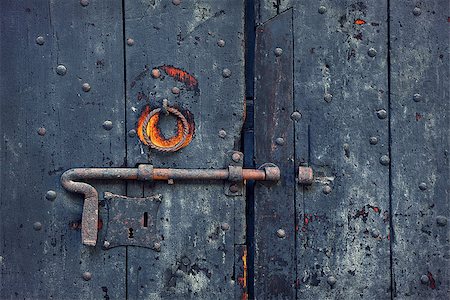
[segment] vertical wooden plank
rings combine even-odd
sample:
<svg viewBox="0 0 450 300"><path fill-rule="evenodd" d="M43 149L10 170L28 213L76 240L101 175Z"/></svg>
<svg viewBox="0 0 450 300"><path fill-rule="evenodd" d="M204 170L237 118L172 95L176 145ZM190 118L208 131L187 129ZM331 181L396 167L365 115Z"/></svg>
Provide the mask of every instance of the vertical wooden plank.
<svg viewBox="0 0 450 300"><path fill-rule="evenodd" d="M121 6L114 1L92 1L87 7L76 1L1 1L1 80L0 87L2 144L1 149L0 256L0 298L43 299L51 298L60 299L125 298L125 252L122 248L105 252L99 247L86 247L81 244L80 225L82 206L81 196L67 193L60 185L60 176L67 169L77 167L121 166L125 155L123 123L124 111ZM99 192L105 189L118 193L123 192L123 184L101 186ZM112 128L108 131L102 125L105 120L112 121ZM84 82L90 85L90 91L83 91ZM101 217L105 220L104 211L101 207Z"/></svg>
<svg viewBox="0 0 450 300"><path fill-rule="evenodd" d="M266 299L278 298L287 299L295 299L295 288L294 284L296 275L295 260L295 231L294 198L295 181L294 158L294 136L293 125L290 117L293 107L293 72L292 9L279 15L257 28L255 62L255 160L257 167L266 162L272 162L279 166L281 173L281 180L276 185L256 184L255 189L255 275L254 282L255 298Z"/></svg>
<svg viewBox="0 0 450 300"><path fill-rule="evenodd" d="M267 21L281 13L287 10L293 6L293 0L252 0L256 2L255 8L256 12L256 19L258 23L263 23Z"/></svg>
<svg viewBox="0 0 450 300"><path fill-rule="evenodd" d="M316 180L311 187L298 187L296 192L297 236L298 299L327 299L334 298L357 299L386 299L390 297L389 210L388 116L387 35L387 13L386 1L379 1L375 4L367 1L301 1L294 4L294 44L295 110L301 114L295 126L295 150L296 166L309 165L314 169Z"/></svg>
<svg viewBox="0 0 450 300"><path fill-rule="evenodd" d="M447 299L449 295L449 235L448 220L450 216L449 203L449 104L449 36L448 31L449 1L437 1L422 2L400 1L391 1L390 10L391 28L390 32L391 54L391 124L392 180L393 270L395 289L394 298L404 299L409 296L415 299Z"/></svg>
<svg viewBox="0 0 450 300"><path fill-rule="evenodd" d="M192 112L195 123L195 135L188 146L176 152L164 153L149 149L132 133L128 140L127 164L150 163L157 167L182 168L224 168L227 164L229 150L238 150L244 115L244 4L240 1L125 1L126 16L125 23L127 38L134 40L126 49L127 89L127 130L133 130L144 107L148 105L153 109L162 106L162 99L167 98L170 106L177 105ZM244 196L229 197L224 194L224 182L176 182L172 185L162 182L144 186L144 195L162 194L163 198L158 215L157 228L162 240L160 252L144 248L128 247L128 290L130 299L149 298L235 298L236 287L240 284L236 257L245 242L245 203ZM198 83L198 88L193 89L171 77L160 67L161 76L157 78L152 77L151 70L165 65L176 67L194 77ZM167 136L171 136L175 121L170 118L161 118L160 128ZM171 91L176 86L180 92L175 94Z"/></svg>

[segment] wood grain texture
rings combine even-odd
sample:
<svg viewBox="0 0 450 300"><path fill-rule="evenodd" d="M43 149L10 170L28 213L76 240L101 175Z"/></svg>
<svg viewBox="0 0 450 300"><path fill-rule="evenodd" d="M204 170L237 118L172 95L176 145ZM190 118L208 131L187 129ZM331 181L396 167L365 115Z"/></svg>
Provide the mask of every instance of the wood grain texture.
<svg viewBox="0 0 450 300"><path fill-rule="evenodd" d="M309 165L314 169L316 180L311 187L298 186L296 191L297 233L297 271L298 299L386 299L390 297L389 214L389 167L380 163L381 156L388 155L388 119L377 118L377 111L381 109L388 110L387 29L386 1L378 1L376 5L366 2L342 1L298 1L294 7L294 54L295 110L301 113L302 117L295 125L295 152L296 166ZM368 53L372 47L378 52L372 57ZM375 145L370 144L371 136L378 140ZM356 20L363 20L364 24L358 25Z"/></svg>
<svg viewBox="0 0 450 300"><path fill-rule="evenodd" d="M256 22L258 23L262 23L266 22L272 18L287 10L293 6L294 0L255 0Z"/></svg>
<svg viewBox="0 0 450 300"><path fill-rule="evenodd" d="M225 168L228 160L227 151L239 148L241 130L244 118L244 6L243 1L182 1L178 6L169 1L125 1L125 17L126 37L134 40L134 45L126 48L127 89L127 130L135 128L139 116L144 106L161 107L162 99L167 98L170 105L178 105L192 112L195 122L195 135L192 141L186 148L174 153L163 153L149 149L135 137L127 139L127 162L130 167L138 163L151 163L156 167L185 168ZM235 255L245 242L245 201L243 196L233 197L225 196L223 182L176 182L173 186L163 182L144 186L144 195L162 194L163 198L158 215L157 227L163 240L160 253L147 249L128 247L128 289L130 298L179 298L228 299L233 298L239 282ZM186 71L198 80L198 92L189 90L186 86L163 73L164 78L155 79L149 74L153 67L171 65ZM173 119L164 118L159 126L170 136L174 124ZM231 77L223 77L223 69L231 70ZM170 91L175 86L181 89L177 96ZM221 129L227 133L222 139L219 135ZM230 226L228 230L223 229L224 222ZM219 40L226 42L223 46L219 46Z"/></svg>
<svg viewBox="0 0 450 300"><path fill-rule="evenodd" d="M0 258L0 299L62 299L125 298L125 249L116 249L106 252L99 247L82 246L79 225L82 209L82 196L68 193L60 186L60 177L64 170L75 167L98 167L121 166L125 157L124 120L124 102L121 6L115 1L96 1L85 8L77 1L1 1L1 36L1 131L3 135L1 149ZM99 184L99 192L107 190L117 193L124 193L124 185L119 183ZM57 196L54 201L46 200L46 193L49 189L55 191ZM57 75L56 69L59 64L65 65L67 71L64 76ZM105 120L112 120L113 127L109 132L101 126ZM93 278L89 281L83 280L82 274L89 271ZM84 92L81 85L86 82L90 84L92 90ZM42 36L44 42L41 46L36 42L37 36ZM45 135L39 135L37 130L45 127ZM100 208L101 218L105 221L104 209Z"/></svg>
<svg viewBox="0 0 450 300"><path fill-rule="evenodd" d="M449 239L449 159L449 41L448 26L449 6L447 1L429 1L416 3L407 1L391 1L390 13L391 23L391 133L392 170L393 252L394 297L400 299L447 299L449 295L450 262Z"/></svg>

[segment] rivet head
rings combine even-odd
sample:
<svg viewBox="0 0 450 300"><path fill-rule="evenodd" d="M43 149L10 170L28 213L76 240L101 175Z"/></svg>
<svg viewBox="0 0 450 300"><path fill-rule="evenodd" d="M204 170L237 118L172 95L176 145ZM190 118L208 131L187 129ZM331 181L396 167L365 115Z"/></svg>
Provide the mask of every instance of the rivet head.
<svg viewBox="0 0 450 300"><path fill-rule="evenodd" d="M285 144L285 142L283 138L280 137L276 139L275 142L277 145L281 146Z"/></svg>
<svg viewBox="0 0 450 300"><path fill-rule="evenodd" d="M152 69L151 74L153 78L159 78L161 74L159 70L160 69Z"/></svg>
<svg viewBox="0 0 450 300"><path fill-rule="evenodd" d="M104 241L103 246L103 247L107 249L108 248L110 247L110 242L108 241Z"/></svg>
<svg viewBox="0 0 450 300"><path fill-rule="evenodd" d="M320 14L324 14L327 10L325 6L319 6L318 11Z"/></svg>
<svg viewBox="0 0 450 300"><path fill-rule="evenodd" d="M231 184L229 187L229 191L233 193L237 193L239 190L239 188L237 184Z"/></svg>
<svg viewBox="0 0 450 300"><path fill-rule="evenodd" d="M86 281L88 281L92 279L92 274L89 272L84 272L82 276L82 278Z"/></svg>
<svg viewBox="0 0 450 300"><path fill-rule="evenodd" d="M130 131L129 129L128 136L131 137L135 137L136 135L136 130L135 129L131 129Z"/></svg>
<svg viewBox="0 0 450 300"><path fill-rule="evenodd" d="M112 121L108 120L106 120L103 124L103 128L106 130L111 130L113 128L113 124Z"/></svg>
<svg viewBox="0 0 450 300"><path fill-rule="evenodd" d="M281 229L278 229L276 233L279 238L285 238L286 234L285 230L280 228Z"/></svg>
<svg viewBox="0 0 450 300"><path fill-rule="evenodd" d="M161 249L161 244L159 242L155 242L153 246L153 249L159 252Z"/></svg>
<svg viewBox="0 0 450 300"><path fill-rule="evenodd" d="M330 103L332 100L333 96L331 94L327 93L324 95L324 100L328 103Z"/></svg>
<svg viewBox="0 0 450 300"><path fill-rule="evenodd" d="M232 160L235 162L239 162L241 159L241 155L238 153L233 153L232 156Z"/></svg>
<svg viewBox="0 0 450 300"><path fill-rule="evenodd" d="M421 182L419 185L419 189L423 191L425 191L427 188L427 184L425 182Z"/></svg>
<svg viewBox="0 0 450 300"><path fill-rule="evenodd" d="M219 130L218 134L220 138L225 138L227 134L225 130L221 129L223 130Z"/></svg>
<svg viewBox="0 0 450 300"><path fill-rule="evenodd" d="M225 231L229 230L230 229L230 225L227 223L222 223L221 225L221 229Z"/></svg>
<svg viewBox="0 0 450 300"><path fill-rule="evenodd" d="M89 0L80 0L80 4L85 7L89 5Z"/></svg>
<svg viewBox="0 0 450 300"><path fill-rule="evenodd" d="M373 48L370 48L368 51L368 55L371 57L375 57L377 55L377 51Z"/></svg>
<svg viewBox="0 0 450 300"><path fill-rule="evenodd" d="M380 163L385 166L389 165L390 161L390 158L386 155L384 155L380 157Z"/></svg>
<svg viewBox="0 0 450 300"><path fill-rule="evenodd" d="M301 113L297 111L294 111L291 115L291 119L295 121L299 121L302 117Z"/></svg>
<svg viewBox="0 0 450 300"><path fill-rule="evenodd" d="M133 46L135 42L133 38L127 38L127 42L126 40L128 46Z"/></svg>
<svg viewBox="0 0 450 300"><path fill-rule="evenodd" d="M417 93L413 95L413 99L415 102L419 102L423 99L422 98L421 94Z"/></svg>
<svg viewBox="0 0 450 300"><path fill-rule="evenodd" d="M56 199L57 195L58 194L54 191L52 190L48 190L50 191L47 191L45 196L47 200L52 201Z"/></svg>
<svg viewBox="0 0 450 300"><path fill-rule="evenodd" d="M421 13L421 9L419 7L415 7L413 10L413 14L416 16L419 16Z"/></svg>
<svg viewBox="0 0 450 300"><path fill-rule="evenodd" d="M83 83L82 86L82 90L85 92L89 92L91 89L91 87L89 83Z"/></svg>
<svg viewBox="0 0 450 300"><path fill-rule="evenodd" d="M35 222L33 225L33 229L37 231L41 230L42 228L42 224L39 222Z"/></svg>
<svg viewBox="0 0 450 300"><path fill-rule="evenodd" d="M43 136L46 134L46 129L43 127L38 128L38 132L37 130L38 135Z"/></svg>
<svg viewBox="0 0 450 300"><path fill-rule="evenodd" d="M387 116L387 111L383 109L381 109L376 112L376 113L379 119L385 119Z"/></svg>
<svg viewBox="0 0 450 300"><path fill-rule="evenodd" d="M324 189L322 190L324 194L328 195L329 194L332 192L332 188L328 185L326 185L322 188Z"/></svg>
<svg viewBox="0 0 450 300"><path fill-rule="evenodd" d="M369 142L371 143L369 144L376 145L378 142L378 138L376 137L370 137Z"/></svg>
<svg viewBox="0 0 450 300"><path fill-rule="evenodd" d="M223 77L228 78L231 76L231 72L228 68L224 68L226 69L223 69L222 73Z"/></svg>
<svg viewBox="0 0 450 300"><path fill-rule="evenodd" d="M67 70L65 66L63 65L58 65L56 68L56 73L61 76L64 76L67 72Z"/></svg>
<svg viewBox="0 0 450 300"><path fill-rule="evenodd" d="M173 94L178 95L180 93L180 89L177 87L173 87L171 90L171 91Z"/></svg>
<svg viewBox="0 0 450 300"><path fill-rule="evenodd" d="M380 232L378 230L374 229L375 230L372 230L371 234L373 238L378 238L380 236Z"/></svg>
<svg viewBox="0 0 450 300"><path fill-rule="evenodd" d="M182 264L186 266L189 266L190 264L190 259L188 257L184 256L181 260Z"/></svg>
<svg viewBox="0 0 450 300"><path fill-rule="evenodd" d="M45 42L45 40L43 36L38 36L36 39L36 44L41 45L43 45Z"/></svg>
<svg viewBox="0 0 450 300"><path fill-rule="evenodd" d="M436 220L437 225L442 226L446 226L448 221L446 217L444 216L438 216L437 215Z"/></svg>
<svg viewBox="0 0 450 300"><path fill-rule="evenodd" d="M422 275L420 279L421 283L423 284L427 284L429 283L429 279L427 275Z"/></svg>
<svg viewBox="0 0 450 300"><path fill-rule="evenodd" d="M220 47L224 47L225 45L225 41L222 39L221 39L217 41L217 45Z"/></svg>
<svg viewBox="0 0 450 300"><path fill-rule="evenodd" d="M275 48L274 52L275 56L280 57L282 55L283 51L283 49L278 47L276 48Z"/></svg>
<svg viewBox="0 0 450 300"><path fill-rule="evenodd" d="M172 0L172 3L175 5L180 5L181 1L182 0Z"/></svg>
<svg viewBox="0 0 450 300"><path fill-rule="evenodd" d="M327 282L330 286L334 286L336 284L337 280L334 276L330 276L327 278Z"/></svg>

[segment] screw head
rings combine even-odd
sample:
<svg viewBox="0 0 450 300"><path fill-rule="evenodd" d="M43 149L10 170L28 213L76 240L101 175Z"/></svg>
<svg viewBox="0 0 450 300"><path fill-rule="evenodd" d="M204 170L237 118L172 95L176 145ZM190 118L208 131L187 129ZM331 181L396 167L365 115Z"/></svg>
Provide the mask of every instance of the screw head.
<svg viewBox="0 0 450 300"><path fill-rule="evenodd" d="M221 225L221 229L225 231L229 230L230 229L230 225L227 223L222 223Z"/></svg>
<svg viewBox="0 0 450 300"><path fill-rule="evenodd" d="M327 278L327 282L330 286L334 286L336 284L337 280L334 276L330 276Z"/></svg>
<svg viewBox="0 0 450 300"><path fill-rule="evenodd" d="M323 188L323 193L327 195L331 193L332 192L332 188L328 185L325 185Z"/></svg>
<svg viewBox="0 0 450 300"><path fill-rule="evenodd" d="M38 132L37 130L38 135L43 136L46 134L46 129L43 127L38 128Z"/></svg>
<svg viewBox="0 0 450 300"><path fill-rule="evenodd" d="M276 139L275 142L277 145L281 146L285 144L285 142L283 138L280 137Z"/></svg>
<svg viewBox="0 0 450 300"><path fill-rule="evenodd" d="M171 90L171 91L173 94L178 95L180 93L180 89L177 87L173 87Z"/></svg>
<svg viewBox="0 0 450 300"><path fill-rule="evenodd" d="M88 281L92 279L92 274L89 272L84 272L82 276L82 278L86 281Z"/></svg>
<svg viewBox="0 0 450 300"><path fill-rule="evenodd" d="M88 6L89 4L89 0L80 0L80 4L84 7Z"/></svg>
<svg viewBox="0 0 450 300"><path fill-rule="evenodd" d="M155 242L153 246L153 249L159 252L161 249L161 244L159 242Z"/></svg>
<svg viewBox="0 0 450 300"><path fill-rule="evenodd" d="M279 238L284 238L286 237L286 233L285 230L280 228L281 229L278 229L276 233Z"/></svg>
<svg viewBox="0 0 450 300"><path fill-rule="evenodd" d="M240 154L235 152L235 153L232 154L232 160L235 162L239 162L241 160L241 156Z"/></svg>
<svg viewBox="0 0 450 300"><path fill-rule="evenodd" d="M327 10L325 6L319 6L318 11L320 14L324 14Z"/></svg>
<svg viewBox="0 0 450 300"><path fill-rule="evenodd" d="M427 275L422 275L420 279L422 284L427 284L429 283L429 279Z"/></svg>
<svg viewBox="0 0 450 300"><path fill-rule="evenodd" d="M423 99L422 98L421 94L417 93L413 95L413 99L415 102L419 102Z"/></svg>
<svg viewBox="0 0 450 300"><path fill-rule="evenodd" d="M280 57L282 55L283 51L283 49L278 47L276 49L275 47L274 53L276 57Z"/></svg>
<svg viewBox="0 0 450 300"><path fill-rule="evenodd" d="M301 113L297 111L294 111L291 115L291 119L295 121L299 121L302 117Z"/></svg>
<svg viewBox="0 0 450 300"><path fill-rule="evenodd" d="M423 191L425 191L427 188L427 184L425 182L421 182L419 185L419 189Z"/></svg>
<svg viewBox="0 0 450 300"><path fill-rule="evenodd" d="M229 78L231 76L231 72L228 68L224 68L226 69L223 69L222 74L224 78Z"/></svg>
<svg viewBox="0 0 450 300"><path fill-rule="evenodd" d="M437 216L436 219L437 225L442 226L446 226L448 221L446 217L444 216Z"/></svg>
<svg viewBox="0 0 450 300"><path fill-rule="evenodd" d="M217 41L217 45L220 47L224 47L225 45L225 41L222 39L220 39Z"/></svg>
<svg viewBox="0 0 450 300"><path fill-rule="evenodd" d="M105 249L109 248L110 246L110 242L108 241L104 241L103 246Z"/></svg>
<svg viewBox="0 0 450 300"><path fill-rule="evenodd" d="M151 74L153 78L159 78L161 74L159 69L152 69Z"/></svg>
<svg viewBox="0 0 450 300"><path fill-rule="evenodd" d="M135 42L133 38L128 38L127 41L127 45L129 46L133 46Z"/></svg>
<svg viewBox="0 0 450 300"><path fill-rule="evenodd" d="M45 38L42 36L38 36L36 39L36 44L41 45L43 45L45 42Z"/></svg>
<svg viewBox="0 0 450 300"><path fill-rule="evenodd" d="M220 136L218 137L225 138L227 134L225 130L221 129L223 130L219 130L218 134Z"/></svg>
<svg viewBox="0 0 450 300"><path fill-rule="evenodd" d="M324 100L328 103L330 103L332 101L332 97L333 97L331 94L327 93L324 95Z"/></svg>
<svg viewBox="0 0 450 300"><path fill-rule="evenodd" d="M103 127L104 129L109 131L110 130L113 128L113 124L112 121L108 120L107 120L103 123Z"/></svg>
<svg viewBox="0 0 450 300"><path fill-rule="evenodd" d="M369 144L376 145L378 142L378 138L376 137L370 137L369 142L371 143Z"/></svg>
<svg viewBox="0 0 450 300"><path fill-rule="evenodd" d="M384 155L380 157L380 163L385 166L389 165L390 161L390 158L386 155Z"/></svg>
<svg viewBox="0 0 450 300"><path fill-rule="evenodd" d="M172 3L175 5L180 5L181 1L182 0L172 0Z"/></svg>
<svg viewBox="0 0 450 300"><path fill-rule="evenodd" d="M131 137L135 137L136 135L136 130L135 129L131 129L130 131L129 129L128 136Z"/></svg>
<svg viewBox="0 0 450 300"><path fill-rule="evenodd" d="M233 193L237 193L239 190L239 188L237 184L231 184L229 187L229 191Z"/></svg>
<svg viewBox="0 0 450 300"><path fill-rule="evenodd" d="M58 65L56 68L56 73L61 76L64 76L67 72L67 70L65 66L63 65Z"/></svg>
<svg viewBox="0 0 450 300"><path fill-rule="evenodd" d="M45 196L47 200L52 201L56 199L57 195L58 194L54 191L52 190L48 190L50 191L47 191Z"/></svg>
<svg viewBox="0 0 450 300"><path fill-rule="evenodd" d="M377 55L377 51L373 48L370 48L368 51L368 55L371 57L375 57Z"/></svg>
<svg viewBox="0 0 450 300"><path fill-rule="evenodd" d="M82 86L82 90L85 92L89 92L91 88L90 84L88 83L83 83Z"/></svg>
<svg viewBox="0 0 450 300"><path fill-rule="evenodd" d="M413 14L416 16L419 16L421 13L421 9L419 7L415 7L413 10Z"/></svg>
<svg viewBox="0 0 450 300"><path fill-rule="evenodd" d="M36 231L38 231L42 229L42 223L38 222L35 222L33 225L33 229Z"/></svg>
<svg viewBox="0 0 450 300"><path fill-rule="evenodd" d="M387 118L387 111L383 109L381 109L376 112L376 113L379 119L383 119Z"/></svg>

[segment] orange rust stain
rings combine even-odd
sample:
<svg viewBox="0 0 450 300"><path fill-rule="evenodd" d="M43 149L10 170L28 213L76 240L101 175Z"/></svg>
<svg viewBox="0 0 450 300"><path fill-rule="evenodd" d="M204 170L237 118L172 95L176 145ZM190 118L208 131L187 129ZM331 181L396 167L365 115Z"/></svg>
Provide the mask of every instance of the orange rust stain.
<svg viewBox="0 0 450 300"><path fill-rule="evenodd" d="M354 22L354 24L358 25L362 25L366 24L366 21L362 19L356 19Z"/></svg>
<svg viewBox="0 0 450 300"><path fill-rule="evenodd" d="M148 115L150 112L150 107L148 106L147 105L144 109L144 110L139 118L136 131L139 138L144 144L146 144L143 133L143 124L145 119Z"/></svg>
<svg viewBox="0 0 450 300"><path fill-rule="evenodd" d="M188 88L196 90L198 89L198 82L196 78L185 71L179 68L177 68L173 66L168 65L164 65L158 68L162 69L168 76L169 76L180 82L185 83Z"/></svg>
<svg viewBox="0 0 450 300"><path fill-rule="evenodd" d="M247 278L248 274L247 273L248 269L247 264L247 250L248 249L244 248L242 256L243 268L243 276L238 278L238 282L241 287L242 287L244 291L241 298L242 300L246 300L248 299L247 286Z"/></svg>

